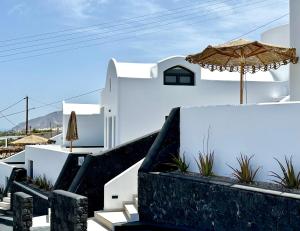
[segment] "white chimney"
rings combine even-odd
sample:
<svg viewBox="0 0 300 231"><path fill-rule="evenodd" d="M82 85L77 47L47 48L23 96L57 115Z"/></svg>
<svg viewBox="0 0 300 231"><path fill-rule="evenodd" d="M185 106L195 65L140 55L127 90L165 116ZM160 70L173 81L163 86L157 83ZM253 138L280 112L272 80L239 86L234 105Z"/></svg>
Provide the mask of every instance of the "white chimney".
<svg viewBox="0 0 300 231"><path fill-rule="evenodd" d="M290 9L290 46L297 49L297 56L299 56L300 52L300 1L298 0L291 0L289 1ZM291 64L290 67L290 100L293 101L300 101L300 63L296 63L298 64Z"/></svg>

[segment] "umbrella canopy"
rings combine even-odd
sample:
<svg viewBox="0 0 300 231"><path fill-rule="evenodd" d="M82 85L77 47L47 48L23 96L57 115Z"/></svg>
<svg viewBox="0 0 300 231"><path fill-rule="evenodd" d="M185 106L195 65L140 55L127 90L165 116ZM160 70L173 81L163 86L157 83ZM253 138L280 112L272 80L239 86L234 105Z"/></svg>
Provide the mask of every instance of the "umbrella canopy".
<svg viewBox="0 0 300 231"><path fill-rule="evenodd" d="M49 140L45 138L35 135L29 135L15 141L11 142L11 144L16 145L28 145L43 144L47 144Z"/></svg>
<svg viewBox="0 0 300 231"><path fill-rule="evenodd" d="M273 69L278 69L281 65L285 65L289 63L297 63L298 59L295 48L287 48L264 43L256 41L251 41L240 39L216 46L209 46L200 53L186 56L186 60L191 63L198 64L203 68L207 68L212 71L216 70L221 71L240 72L240 103L243 104L243 76L246 72L253 73L260 71L267 71Z"/></svg>
<svg viewBox="0 0 300 231"><path fill-rule="evenodd" d="M68 124L68 128L66 136L66 140L69 141L70 141L70 152L72 152L72 143L73 141L78 139L77 125L77 121L75 112L73 111L72 111L70 116Z"/></svg>

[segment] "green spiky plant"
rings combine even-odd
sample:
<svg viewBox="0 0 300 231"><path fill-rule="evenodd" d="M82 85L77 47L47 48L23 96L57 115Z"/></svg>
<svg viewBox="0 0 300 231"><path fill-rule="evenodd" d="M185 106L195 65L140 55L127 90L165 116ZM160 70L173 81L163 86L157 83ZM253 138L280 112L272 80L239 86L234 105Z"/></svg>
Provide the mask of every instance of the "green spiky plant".
<svg viewBox="0 0 300 231"><path fill-rule="evenodd" d="M197 165L200 173L202 176L214 176L213 168L214 164L214 151L210 150L209 148L210 130L210 126L208 129L207 139L206 137L204 137L203 142L203 151L201 152L199 152L198 161L196 160ZM206 142L206 151L204 147Z"/></svg>
<svg viewBox="0 0 300 231"><path fill-rule="evenodd" d="M42 176L38 176L33 179L33 183L40 188L44 190L48 191L52 190L53 186L51 182L51 181L46 178L45 174Z"/></svg>
<svg viewBox="0 0 300 231"><path fill-rule="evenodd" d="M251 166L251 159L255 156L253 155L249 157L247 155L243 155L241 152L240 157L235 158L238 160L239 168L234 168L228 165L233 171L233 176L239 181L237 182L249 184L254 182L256 175L260 168L258 167L257 169L253 170Z"/></svg>
<svg viewBox="0 0 300 231"><path fill-rule="evenodd" d="M177 156L173 155L172 159L172 163L169 164L169 165L177 168L180 172L185 173L186 173L189 167L189 163L187 163L185 158L185 154L183 154L182 159L180 155Z"/></svg>
<svg viewBox="0 0 300 231"><path fill-rule="evenodd" d="M196 160L197 165L200 173L202 176L214 176L213 168L214 162L214 152L206 153L201 153L200 151L199 156L199 161Z"/></svg>
<svg viewBox="0 0 300 231"><path fill-rule="evenodd" d="M285 162L286 166L283 165L278 159L274 158L280 166L283 176L281 176L278 174L272 171L271 170L271 175L277 179L272 181L281 185L286 188L293 189L299 189L300 187L300 173L299 171L297 175L294 169L293 161L292 160L292 155L289 160L285 155Z"/></svg>

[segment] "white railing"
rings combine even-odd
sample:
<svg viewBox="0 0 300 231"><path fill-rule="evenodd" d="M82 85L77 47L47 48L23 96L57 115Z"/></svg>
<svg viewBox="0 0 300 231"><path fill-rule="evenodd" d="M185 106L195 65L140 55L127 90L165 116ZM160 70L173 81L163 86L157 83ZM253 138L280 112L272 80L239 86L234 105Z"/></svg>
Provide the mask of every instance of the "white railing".
<svg viewBox="0 0 300 231"><path fill-rule="evenodd" d="M137 194L138 171L144 159L143 159L138 162L117 176L105 184L104 189L104 209L107 210L121 209L123 206L123 202L129 201L133 201L133 196Z"/></svg>
<svg viewBox="0 0 300 231"><path fill-rule="evenodd" d="M15 166L12 166L2 162L0 162L0 187L4 187L5 189L7 182L7 181L9 178L14 167Z"/></svg>

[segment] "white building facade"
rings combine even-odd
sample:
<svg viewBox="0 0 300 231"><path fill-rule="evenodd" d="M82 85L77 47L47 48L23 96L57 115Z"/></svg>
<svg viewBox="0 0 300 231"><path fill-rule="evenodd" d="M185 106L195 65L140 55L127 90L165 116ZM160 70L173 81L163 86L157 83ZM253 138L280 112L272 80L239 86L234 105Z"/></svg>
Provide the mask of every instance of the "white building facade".
<svg viewBox="0 0 300 231"><path fill-rule="evenodd" d="M101 96L101 103L104 113L104 148L110 148L160 129L169 113L173 107L188 106L239 104L239 74L226 72L212 72L202 69L197 65L191 64L185 61L185 57L181 56L174 56L152 64L130 63L119 63L114 59L110 60L107 71L106 84ZM289 95L288 82L283 76L277 76L276 73L266 72L260 72L253 75L247 75L246 94L246 100L248 104L253 104L267 102L277 102Z"/></svg>

